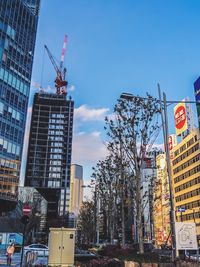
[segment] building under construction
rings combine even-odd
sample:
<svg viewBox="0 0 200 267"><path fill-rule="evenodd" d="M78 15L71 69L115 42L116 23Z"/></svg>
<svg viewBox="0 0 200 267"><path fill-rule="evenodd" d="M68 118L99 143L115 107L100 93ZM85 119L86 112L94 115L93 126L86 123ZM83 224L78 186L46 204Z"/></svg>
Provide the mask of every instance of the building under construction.
<svg viewBox="0 0 200 267"><path fill-rule="evenodd" d="M57 218L59 216L65 214L68 210L69 200L71 153L72 155L72 137L73 121L74 103L71 99L67 100L66 94L49 94L41 90L40 92L35 94L34 97L31 122L28 151L25 180L25 186L35 187L48 202L47 213L47 219Z"/></svg>

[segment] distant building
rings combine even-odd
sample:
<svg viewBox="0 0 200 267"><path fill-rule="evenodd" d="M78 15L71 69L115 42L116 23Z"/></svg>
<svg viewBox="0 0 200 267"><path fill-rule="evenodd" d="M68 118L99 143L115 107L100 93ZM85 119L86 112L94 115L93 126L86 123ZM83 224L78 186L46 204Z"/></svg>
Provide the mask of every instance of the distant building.
<svg viewBox="0 0 200 267"><path fill-rule="evenodd" d="M143 220L142 218L143 225L144 241L149 242L153 237L153 192L156 174L156 156L162 152L158 151L152 151L148 153L147 154L144 160L142 170L142 184L143 204Z"/></svg>
<svg viewBox="0 0 200 267"><path fill-rule="evenodd" d="M19 173L21 161L27 110L30 86L34 52L38 19L40 0L1 0L0 3L0 213L14 209L17 202L17 190L19 182Z"/></svg>
<svg viewBox="0 0 200 267"><path fill-rule="evenodd" d="M25 186L35 187L39 192L48 202L47 215L47 220L56 218L69 210L70 178L71 157L72 151L72 135L73 121L74 103L71 99L67 100L66 95L50 94L41 91L34 95L30 132L26 170L25 181ZM64 211L64 205L65 207L65 212Z"/></svg>
<svg viewBox="0 0 200 267"><path fill-rule="evenodd" d="M200 246L200 138L199 129L195 129L190 133L176 146L173 149L172 169L173 187L175 203L176 217L177 221L195 222L197 227L197 239ZM185 209L185 212L178 212L179 207Z"/></svg>
<svg viewBox="0 0 200 267"><path fill-rule="evenodd" d="M156 158L157 172L156 181L154 186L153 205L153 222L154 235L155 243L158 247L165 243L170 244L171 240L170 233L170 206L169 197L170 199L169 190L169 185L166 164L166 160L164 152L163 154L158 155Z"/></svg>
<svg viewBox="0 0 200 267"><path fill-rule="evenodd" d="M77 216L79 212L83 199L83 167L79 165L75 164L72 164L71 167L71 171L70 190L70 207L69 212L75 214L75 216Z"/></svg>
<svg viewBox="0 0 200 267"><path fill-rule="evenodd" d="M23 207L28 204L29 207L30 205L31 211L32 209L31 214L37 217L38 221L37 222L37 228L36 226L33 230L35 231L34 236L39 236L42 234L46 234L46 227L47 207L47 201L42 196L35 188L29 187L19 187L19 194L18 199L21 205L21 214L20 218L23 214Z"/></svg>

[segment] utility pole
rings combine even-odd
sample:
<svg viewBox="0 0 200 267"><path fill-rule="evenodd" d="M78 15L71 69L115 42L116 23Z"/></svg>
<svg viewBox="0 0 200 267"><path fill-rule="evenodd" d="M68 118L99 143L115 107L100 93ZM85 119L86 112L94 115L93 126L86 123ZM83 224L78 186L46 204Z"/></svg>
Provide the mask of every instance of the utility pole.
<svg viewBox="0 0 200 267"><path fill-rule="evenodd" d="M172 252L172 261L174 262L177 255L176 243L175 226L175 217L174 200L173 196L172 179L172 175L170 159L170 155L168 141L169 134L168 125L167 108L166 95L167 94L163 93L163 99L162 101L161 94L160 86L158 83L158 91L160 104L161 110L161 116L162 122L163 128L162 126L163 132L164 142L165 148L166 158L168 177L169 186L170 198L170 222L171 226L172 246L173 249Z"/></svg>

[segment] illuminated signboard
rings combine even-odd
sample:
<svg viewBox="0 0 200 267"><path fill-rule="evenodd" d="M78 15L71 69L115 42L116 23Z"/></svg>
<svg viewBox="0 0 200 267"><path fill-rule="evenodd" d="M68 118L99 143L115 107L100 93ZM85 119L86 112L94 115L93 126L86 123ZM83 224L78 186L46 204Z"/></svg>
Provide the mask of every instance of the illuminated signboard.
<svg viewBox="0 0 200 267"><path fill-rule="evenodd" d="M177 104L174 108L174 119L175 123L176 135L179 136L185 132L188 128L187 117L186 107L185 103L181 103Z"/></svg>

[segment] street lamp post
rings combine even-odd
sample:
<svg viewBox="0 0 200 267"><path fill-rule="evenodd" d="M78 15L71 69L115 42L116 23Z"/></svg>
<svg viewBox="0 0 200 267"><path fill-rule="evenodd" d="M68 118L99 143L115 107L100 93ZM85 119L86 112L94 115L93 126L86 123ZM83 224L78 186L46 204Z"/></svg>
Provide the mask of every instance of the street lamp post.
<svg viewBox="0 0 200 267"><path fill-rule="evenodd" d="M173 250L172 257L172 261L174 261L176 256L178 256L177 253L176 244L175 225L175 220L176 222L175 216L174 199L173 194L172 179L172 175L170 159L170 155L168 141L169 134L168 125L167 108L166 99L166 95L167 94L163 93L163 99L162 101L161 94L160 86L158 83L158 91L160 104L161 110L161 116L162 122L163 128L162 126L163 132L164 141L166 156L167 169L168 177L169 188L170 198L170 220L171 226L172 246ZM162 104L163 101L163 106Z"/></svg>

